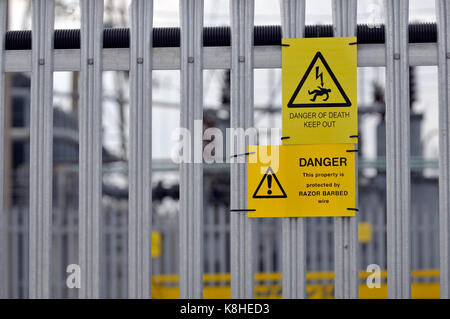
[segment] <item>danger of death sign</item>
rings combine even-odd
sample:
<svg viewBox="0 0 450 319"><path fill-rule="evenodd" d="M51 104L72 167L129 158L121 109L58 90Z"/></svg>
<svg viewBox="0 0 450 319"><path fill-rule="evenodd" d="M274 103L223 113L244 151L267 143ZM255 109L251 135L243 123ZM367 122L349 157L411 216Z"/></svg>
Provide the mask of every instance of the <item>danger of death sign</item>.
<svg viewBox="0 0 450 319"><path fill-rule="evenodd" d="M310 38L282 39L282 110L283 144L308 144L357 143L357 54L356 37L344 37L342 38Z"/></svg>
<svg viewBox="0 0 450 319"><path fill-rule="evenodd" d="M320 145L271 145L249 146L249 154L247 164L247 181L248 217L312 217L335 216L354 216L356 209L355 195L356 183L355 178L356 174L355 159L356 153L354 144L324 144Z"/></svg>

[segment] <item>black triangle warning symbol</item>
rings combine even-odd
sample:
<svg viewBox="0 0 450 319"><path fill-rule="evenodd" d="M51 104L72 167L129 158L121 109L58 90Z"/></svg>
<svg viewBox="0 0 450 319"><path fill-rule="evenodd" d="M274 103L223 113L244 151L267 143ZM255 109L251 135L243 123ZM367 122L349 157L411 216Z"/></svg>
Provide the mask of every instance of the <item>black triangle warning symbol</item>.
<svg viewBox="0 0 450 319"><path fill-rule="evenodd" d="M311 107L346 107L351 106L351 102L320 51L318 51L315 55L307 70L303 76L300 82L289 101L287 106L290 108ZM310 72L314 69L314 73Z"/></svg>
<svg viewBox="0 0 450 319"><path fill-rule="evenodd" d="M271 167L269 167L265 173L254 193L252 197L255 198L287 198L287 196L277 177L276 176ZM272 182L273 179L275 183Z"/></svg>

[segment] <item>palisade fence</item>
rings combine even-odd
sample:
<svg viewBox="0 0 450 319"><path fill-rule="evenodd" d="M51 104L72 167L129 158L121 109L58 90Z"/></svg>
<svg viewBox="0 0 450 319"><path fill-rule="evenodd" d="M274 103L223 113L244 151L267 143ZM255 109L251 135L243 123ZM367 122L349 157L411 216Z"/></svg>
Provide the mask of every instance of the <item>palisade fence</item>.
<svg viewBox="0 0 450 319"><path fill-rule="evenodd" d="M231 69L231 127L253 127L253 69L281 68L280 37L273 41L254 43L254 0L230 0L231 40L228 44L203 46L203 0L180 0L180 45L154 45L152 36L153 0L133 0L130 8L131 20L129 43L125 46L104 45L103 0L81 0L81 27L78 47L54 42L54 0L32 0L32 50L6 50L6 0L0 0L0 119L3 144L5 72L31 72L30 153L29 209L17 207L7 213L2 209L0 258L2 267L2 297L57 298L71 297L88 298L113 297L146 298L152 297L152 275L166 271L179 274L180 298L202 298L204 272L230 272L231 298L254 298L255 272L282 270L282 292L284 298L306 298L306 269L334 270L334 298L358 298L358 270L364 269L375 252L381 256L376 260L386 262L389 298L411 298L411 269L418 267L437 267L439 257L441 299L450 297L449 273L450 243L450 112L450 0L436 0L438 41L429 43L412 42L408 30L408 0L385 0L385 23L381 43L358 43L358 67L386 67L386 202L380 197L359 205L360 212L353 218L258 220L247 218L246 212L229 212L230 208L246 208L246 184L245 163L230 163L231 200L228 208L203 204L203 164L186 163L180 164L180 211L177 223L157 221L151 198L151 142L152 70L181 70L181 126L194 131L194 121L203 119L202 70L207 69ZM423 217L430 207L411 207L409 131L409 66L438 65L439 87L439 221ZM52 208L53 74L57 71L80 71L79 146L79 206L62 214ZM130 123L129 202L111 206L102 199L102 140L101 127L102 71L130 71ZM282 37L312 36L305 33L305 0L281 0ZM357 34L357 0L333 0L333 36L348 36ZM376 247L357 248L357 219L372 220ZM65 266L77 262L81 267L81 289L74 290L65 289ZM151 261L151 229L160 231L165 239L162 257ZM418 258L411 251L411 242L423 234L431 247L439 247L439 252L427 247L420 251L427 256ZM327 255L318 251L333 242L334 250ZM273 254L281 254L281 265L274 265ZM3 145L0 145L0 168L3 163ZM233 149L230 154L242 154L245 150ZM426 259L429 265L414 264ZM218 227L210 220L221 220Z"/></svg>
<svg viewBox="0 0 450 319"><path fill-rule="evenodd" d="M127 201L104 201L103 210L102 241L104 247L101 252L102 266L101 270L102 278L101 297L106 298L127 298L128 289ZM66 271L67 265L78 263L78 212L76 208L54 208L52 222L52 259L51 298L77 298L79 289L68 289L66 283L68 275ZM205 205L204 230L203 238L205 253L203 264L204 273L216 279L205 281L203 285L229 287L230 279L223 275L230 272L230 228L229 208L222 205ZM255 297L281 297L278 272L282 269L281 263L282 239L280 220L270 218L259 221L256 234L255 261L254 273L261 273L266 275L260 282L261 289L255 293ZM17 207L12 210L7 231L10 255L6 266L9 270L9 283L8 294L10 298L28 298L28 252L29 244L27 207ZM438 224L433 212L437 209L425 203L413 206L411 213L411 238L413 245L411 265L413 269L429 270L439 268L438 233ZM161 235L161 246L156 249L160 252L152 259L152 273L160 288L177 287L177 282L171 279L179 270L178 227L178 216L174 214L158 214L159 207L155 204L154 209L153 231ZM386 214L382 197L373 194L363 203L359 222L371 224L371 240L358 246L358 270L365 270L367 266L375 261L384 270L386 266ZM332 218L308 219L306 238L308 243L306 254L306 267L311 274L326 274L333 271L333 234L334 230ZM437 277L424 272L424 276L414 276L413 281L419 283L434 283ZM315 279L323 286L331 278L323 275ZM320 296L331 297L333 290L331 290ZM361 277L358 283L363 284L365 280Z"/></svg>

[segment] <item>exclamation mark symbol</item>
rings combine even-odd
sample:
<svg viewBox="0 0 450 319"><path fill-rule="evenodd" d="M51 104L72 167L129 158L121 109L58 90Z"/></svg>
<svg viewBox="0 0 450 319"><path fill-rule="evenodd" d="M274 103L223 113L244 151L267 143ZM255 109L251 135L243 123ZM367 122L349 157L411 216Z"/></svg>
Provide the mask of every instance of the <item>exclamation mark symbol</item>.
<svg viewBox="0 0 450 319"><path fill-rule="evenodd" d="M267 192L270 196L272 193L271 189L272 183L272 175L268 175L267 177L268 187L269 188Z"/></svg>

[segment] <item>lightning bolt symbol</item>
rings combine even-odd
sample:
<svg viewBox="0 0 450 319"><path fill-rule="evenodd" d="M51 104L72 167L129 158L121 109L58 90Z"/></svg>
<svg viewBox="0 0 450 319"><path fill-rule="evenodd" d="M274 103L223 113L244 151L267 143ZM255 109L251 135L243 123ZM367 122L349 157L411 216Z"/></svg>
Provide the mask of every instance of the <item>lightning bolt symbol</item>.
<svg viewBox="0 0 450 319"><path fill-rule="evenodd" d="M321 82L321 83L322 88L324 84L323 81L323 72L320 72L319 74L319 66L316 66L316 79L320 78Z"/></svg>

